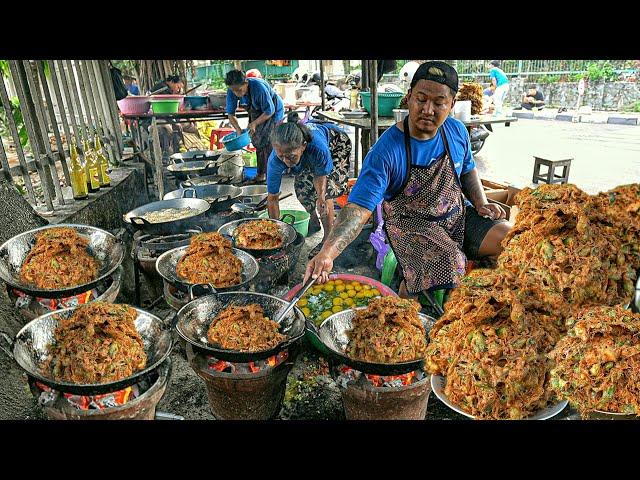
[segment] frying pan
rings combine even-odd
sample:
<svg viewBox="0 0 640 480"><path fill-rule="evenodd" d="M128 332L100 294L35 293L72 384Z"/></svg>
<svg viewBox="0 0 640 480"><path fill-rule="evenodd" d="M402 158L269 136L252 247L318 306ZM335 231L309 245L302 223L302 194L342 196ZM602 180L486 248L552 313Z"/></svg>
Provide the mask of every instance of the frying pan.
<svg viewBox="0 0 640 480"><path fill-rule="evenodd" d="M90 290L113 273L123 261L124 255L124 246L121 240L110 233L98 228L84 225L72 224L59 224L36 228L15 236L4 243L0 248L0 278L8 284L29 295L46 298L58 298L72 296ZM86 250L99 262L99 270L97 278L90 282L73 287L53 290L41 289L33 285L25 284L20 278L20 269L29 252L35 244L36 236L50 228L70 227L75 229L78 234L88 238L89 242Z"/></svg>
<svg viewBox="0 0 640 480"><path fill-rule="evenodd" d="M5 350L29 376L56 390L79 395L94 395L113 392L139 382L144 377L156 369L167 357L171 352L173 341L170 329L160 318L136 307L138 315L135 321L135 327L142 338L147 359L145 368L136 372L132 375L121 380L97 384L79 384L55 380L50 371L46 371L41 367L41 363L46 360L49 354L49 348L54 340L54 332L61 318L69 318L79 306L50 312L31 321L21 329L13 340L1 331L0 335L10 346L10 351Z"/></svg>
<svg viewBox="0 0 640 480"><path fill-rule="evenodd" d="M361 372L379 375L401 375L422 368L424 364L424 358L406 362L388 364L382 363L373 363L350 358L345 352L348 342L347 331L351 329L352 325L352 320L355 316L357 310L361 310L368 307L362 307L360 308L347 310L331 315L320 325L318 335L320 340L327 349L330 357L337 362L345 364ZM435 322L433 318L423 314L418 314L426 330L426 338L428 342L428 333Z"/></svg>
<svg viewBox="0 0 640 480"><path fill-rule="evenodd" d="M189 246L187 245L170 250L160 255L156 261L156 269L163 279L175 287L182 291L189 291L189 287L198 286L203 286L209 284L192 284L179 277L176 272L176 268L179 261L185 254ZM249 282L255 278L259 271L259 267L258 263L253 256L239 249L232 249L232 254L242 261L241 283L227 287L216 287L211 285L212 290L218 292L233 290L238 290L246 286Z"/></svg>
<svg viewBox="0 0 640 480"><path fill-rule="evenodd" d="M288 214L286 214L282 216L283 219L291 217L291 223L273 219L264 219L277 224L284 241L281 246L277 248L261 249L242 247L236 244L234 233L238 226L246 222L252 221L256 221L256 219L242 219L229 222L221 226L218 230L219 233L231 240L234 247L238 248L250 253L257 258L270 255L286 248L296 239L297 233L292 225L295 220L295 216Z"/></svg>
<svg viewBox="0 0 640 480"><path fill-rule="evenodd" d="M217 294L213 294L200 297L190 302L178 311L176 329L180 336L192 345L193 349L221 360L244 363L268 358L287 348L302 338L305 333L305 316L296 306L280 322L280 333L286 335L286 339L274 347L267 350L252 352L243 352L225 349L220 346L209 343L207 339L207 332L211 322L219 312L231 305L243 306L253 304L261 305L267 318L275 319L280 312L290 304L284 300L267 294L249 292L228 292Z"/></svg>
<svg viewBox="0 0 640 480"><path fill-rule="evenodd" d="M123 216L123 220L137 230L142 230L146 233L153 234L172 234L188 228L192 228L197 222L203 218L210 207L209 203L203 199L191 198L181 198L179 199L163 200L152 202L134 209ZM158 211L171 208L176 209L189 208L193 210L193 215L175 220L170 220L162 222L152 223L141 217L151 212Z"/></svg>
<svg viewBox="0 0 640 480"><path fill-rule="evenodd" d="M211 205L209 213L213 213L228 210L231 206L241 194L240 188L232 185L213 185L196 186L187 188L181 188L170 192L164 195L163 199L166 200L178 198L195 198L206 199Z"/></svg>

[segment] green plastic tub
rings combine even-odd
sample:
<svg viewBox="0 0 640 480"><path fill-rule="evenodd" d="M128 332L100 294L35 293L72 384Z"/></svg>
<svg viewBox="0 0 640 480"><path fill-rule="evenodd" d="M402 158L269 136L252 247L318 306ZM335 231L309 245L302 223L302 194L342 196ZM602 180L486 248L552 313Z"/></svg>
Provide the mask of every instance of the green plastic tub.
<svg viewBox="0 0 640 480"><path fill-rule="evenodd" d="M394 117L393 109L397 109L405 94L398 92L378 92L378 116L383 117ZM364 91L360 93L362 104L365 110L371 115L371 93Z"/></svg>
<svg viewBox="0 0 640 480"><path fill-rule="evenodd" d="M179 109L180 100L151 100L151 107L154 114L177 113Z"/></svg>
<svg viewBox="0 0 640 480"><path fill-rule="evenodd" d="M293 226L295 230L305 237L307 237L310 218L310 214L306 211L292 210L280 210L281 219L283 215L288 214L292 215L296 218ZM258 217L264 218L268 218L268 212L264 210Z"/></svg>

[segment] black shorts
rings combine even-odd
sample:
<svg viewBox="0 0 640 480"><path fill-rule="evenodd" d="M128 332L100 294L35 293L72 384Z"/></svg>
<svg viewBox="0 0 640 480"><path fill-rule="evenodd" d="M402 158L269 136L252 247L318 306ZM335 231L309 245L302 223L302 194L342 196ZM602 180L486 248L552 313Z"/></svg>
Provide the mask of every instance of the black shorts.
<svg viewBox="0 0 640 480"><path fill-rule="evenodd" d="M469 260L475 260L479 259L478 252L483 241L486 235L491 228L496 225L508 221L504 219L494 220L483 217L478 214L475 208L471 206L467 206L465 213L465 224L463 250Z"/></svg>

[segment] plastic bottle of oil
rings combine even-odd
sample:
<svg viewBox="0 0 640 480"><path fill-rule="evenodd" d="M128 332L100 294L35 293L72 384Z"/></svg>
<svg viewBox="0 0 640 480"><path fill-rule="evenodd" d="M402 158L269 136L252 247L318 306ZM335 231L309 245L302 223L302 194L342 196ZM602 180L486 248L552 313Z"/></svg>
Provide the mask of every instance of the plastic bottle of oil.
<svg viewBox="0 0 640 480"><path fill-rule="evenodd" d="M85 161L86 183L89 192L93 193L100 190L100 184L98 176L98 167L95 153L90 149L88 140L86 138L83 142Z"/></svg>
<svg viewBox="0 0 640 480"><path fill-rule="evenodd" d="M88 196L88 191L85 171L79 159L79 158L75 142L73 142L70 147L71 167L70 175L72 191L73 191L73 198L77 200L86 199Z"/></svg>
<svg viewBox="0 0 640 480"><path fill-rule="evenodd" d="M103 151L98 133L96 131L94 139L94 146L95 154L97 159L98 167L98 176L101 187L106 187L110 186L110 177L107 170L109 166L108 161Z"/></svg>

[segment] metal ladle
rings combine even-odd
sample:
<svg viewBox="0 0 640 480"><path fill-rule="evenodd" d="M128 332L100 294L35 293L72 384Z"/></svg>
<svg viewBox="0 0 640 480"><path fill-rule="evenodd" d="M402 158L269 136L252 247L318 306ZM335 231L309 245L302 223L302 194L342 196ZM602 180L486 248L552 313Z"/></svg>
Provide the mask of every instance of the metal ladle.
<svg viewBox="0 0 640 480"><path fill-rule="evenodd" d="M298 292L291 300L289 304L281 313L277 315L274 321L279 324L293 308L300 299L306 292L315 282L317 278L311 278L306 285L303 286Z"/></svg>

